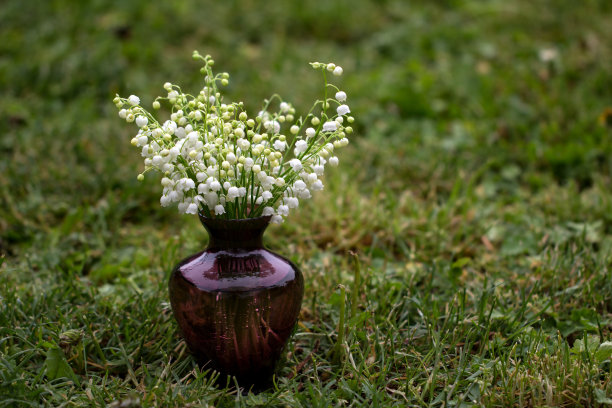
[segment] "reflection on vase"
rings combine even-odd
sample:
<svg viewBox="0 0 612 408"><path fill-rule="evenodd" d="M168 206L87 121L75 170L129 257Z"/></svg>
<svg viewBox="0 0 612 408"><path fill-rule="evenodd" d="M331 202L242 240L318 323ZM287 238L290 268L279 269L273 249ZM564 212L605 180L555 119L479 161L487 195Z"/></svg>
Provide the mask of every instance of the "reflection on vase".
<svg viewBox="0 0 612 408"><path fill-rule="evenodd" d="M263 248L261 240L270 217L240 220L214 220L200 216L202 222L209 232L210 242L206 250L184 260L174 269L169 283L171 304L182 335L199 363L210 366L222 373L236 376L241 386L263 386L270 380L276 364L297 320L303 295L303 277L298 268L288 260Z"/></svg>

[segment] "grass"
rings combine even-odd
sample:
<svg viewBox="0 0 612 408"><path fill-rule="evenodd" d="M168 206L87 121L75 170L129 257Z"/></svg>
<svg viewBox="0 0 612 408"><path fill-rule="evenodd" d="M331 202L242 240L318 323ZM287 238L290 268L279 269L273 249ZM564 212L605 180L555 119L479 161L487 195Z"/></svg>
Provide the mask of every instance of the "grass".
<svg viewBox="0 0 612 408"><path fill-rule="evenodd" d="M5 2L0 9L0 124L0 264L0 407L27 406L301 406L562 407L611 405L612 263L612 6L607 1L442 1L438 2L352 1L286 3L282 1L168 2L155 5L138 0L117 3L54 1L42 2ZM268 95L278 91L303 111L319 89L308 61L333 61L345 68L342 83L358 121L351 145L341 155L341 165L327 176L325 190L282 225L266 232L267 246L295 261L305 273L306 289L300 322L271 390L258 394L241 394L233 385L214 387L214 374L197 368L180 338L168 304L166 283L173 264L204 246L208 237L196 220L159 207L158 180L135 181L142 162L129 143L131 133L117 117L111 100L116 92L152 101L167 79L194 90L201 81L190 55L194 48L214 56L219 70L232 74L229 98L244 100L251 112ZM541 50L554 50L550 62L540 59ZM356 266L353 251L361 264L360 279L355 280Z"/></svg>

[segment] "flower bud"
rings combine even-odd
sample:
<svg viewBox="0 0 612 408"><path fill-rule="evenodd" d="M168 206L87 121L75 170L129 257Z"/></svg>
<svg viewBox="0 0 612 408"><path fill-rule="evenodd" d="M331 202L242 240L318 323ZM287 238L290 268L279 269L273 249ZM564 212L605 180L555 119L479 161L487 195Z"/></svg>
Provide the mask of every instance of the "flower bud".
<svg viewBox="0 0 612 408"><path fill-rule="evenodd" d="M83 336L82 330L71 329L61 334L59 339L60 341L60 346L64 347L73 345L78 344Z"/></svg>
<svg viewBox="0 0 612 408"><path fill-rule="evenodd" d="M129 99L128 97L128 102L132 105L134 106L139 105L140 101L140 99L136 96L134 95L130 95Z"/></svg>

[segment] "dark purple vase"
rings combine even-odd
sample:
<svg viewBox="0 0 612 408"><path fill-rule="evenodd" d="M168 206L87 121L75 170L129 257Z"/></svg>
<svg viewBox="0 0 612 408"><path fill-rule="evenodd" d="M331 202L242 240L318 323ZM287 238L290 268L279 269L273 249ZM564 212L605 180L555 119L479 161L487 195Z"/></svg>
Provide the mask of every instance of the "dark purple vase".
<svg viewBox="0 0 612 408"><path fill-rule="evenodd" d="M303 277L299 269L290 261L264 248L262 242L263 233L269 223L270 217L234 220L225 220L206 218L200 214L200 219L209 234L209 245L205 250L181 261L172 272L169 283L170 299L173 311L183 337L199 364L214 368L222 374L221 382L226 375L236 376L239 386L260 388L268 385L283 349L295 325L300 311L303 294Z"/></svg>

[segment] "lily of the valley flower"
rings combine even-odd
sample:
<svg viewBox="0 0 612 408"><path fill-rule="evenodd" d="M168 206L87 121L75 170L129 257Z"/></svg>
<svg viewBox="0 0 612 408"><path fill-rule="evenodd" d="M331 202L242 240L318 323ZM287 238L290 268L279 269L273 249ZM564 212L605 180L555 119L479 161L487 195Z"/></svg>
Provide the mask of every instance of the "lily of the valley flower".
<svg viewBox="0 0 612 408"><path fill-rule="evenodd" d="M271 222L282 222L291 210L299 207L299 201L311 198L311 192L324 189L323 178L326 164L337 166L339 162L337 156L330 156L334 149L348 145L347 135L352 133L352 127L344 124L355 121L346 102L347 94L325 80L325 87L336 88L335 98L315 102L315 109L305 118L295 116L295 110L292 105L276 96L265 102L263 110L250 118L242 102L226 103L220 89L229 83L229 74L216 74L211 70L214 63L211 57L194 52L194 58L203 61L204 86L193 96L183 92L178 85L168 82L163 85L166 95L158 97L151 106L157 110L163 101L168 101L171 109L170 120L160 121L140 105L140 98L134 95L124 98L116 96L114 101L119 110L119 117L138 126L138 133L131 138L131 143L140 149L145 167L138 180L144 179L144 174L153 171L162 172L160 205L165 206L176 205L180 212L190 214L201 213L208 217L237 218L271 216ZM344 69L332 63L311 63L316 70L332 72L336 76L342 75Z"/></svg>

